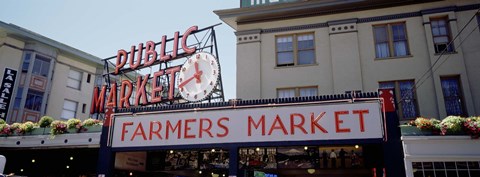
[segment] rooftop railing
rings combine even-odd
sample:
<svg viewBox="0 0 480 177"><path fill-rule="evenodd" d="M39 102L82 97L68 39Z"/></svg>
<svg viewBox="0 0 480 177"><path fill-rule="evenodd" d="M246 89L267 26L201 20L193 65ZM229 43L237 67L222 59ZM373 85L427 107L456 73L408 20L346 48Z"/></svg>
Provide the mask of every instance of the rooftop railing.
<svg viewBox="0 0 480 177"><path fill-rule="evenodd" d="M263 5L267 5L283 3L294 2L299 1L301 0L241 0L241 8L248 7L259 6Z"/></svg>

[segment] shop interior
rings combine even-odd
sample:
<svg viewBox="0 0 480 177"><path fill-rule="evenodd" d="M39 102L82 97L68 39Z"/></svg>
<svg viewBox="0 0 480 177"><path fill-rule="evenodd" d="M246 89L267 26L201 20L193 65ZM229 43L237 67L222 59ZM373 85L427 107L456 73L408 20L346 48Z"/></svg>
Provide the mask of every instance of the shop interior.
<svg viewBox="0 0 480 177"><path fill-rule="evenodd" d="M309 146L267 147L244 147L238 148L238 164L236 177L279 177L300 176L311 177L315 176L342 177L372 177L372 167L378 167L383 165L383 150L381 145L375 144L353 145ZM130 152L120 152L116 153L114 176L156 176L175 177L179 176L184 177L229 177L230 153L227 149L215 148L210 149L188 149L166 150Z"/></svg>

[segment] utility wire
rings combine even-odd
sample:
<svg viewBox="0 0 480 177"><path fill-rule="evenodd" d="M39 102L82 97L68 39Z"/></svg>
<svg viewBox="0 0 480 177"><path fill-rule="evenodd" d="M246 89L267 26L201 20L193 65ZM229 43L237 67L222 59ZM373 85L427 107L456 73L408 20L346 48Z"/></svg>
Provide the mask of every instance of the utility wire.
<svg viewBox="0 0 480 177"><path fill-rule="evenodd" d="M418 80L410 89L413 93L414 92L429 78L434 74L427 75L429 74L427 73L434 72L451 56L449 55L447 56L444 61L440 63L436 69L434 70L435 65L437 64L445 53L447 53L448 47L450 47L452 44L460 35L473 20L480 11L480 7L470 19L462 28L456 35L447 45L447 46L440 54L435 61L429 68L428 70L424 72L420 78ZM468 36L470 36L474 30L478 28L478 23L473 31L468 34L467 38L462 41L460 43L455 49L454 51L460 47L466 39L468 39ZM398 102L397 100L397 104L401 103L405 99L407 95L404 95Z"/></svg>

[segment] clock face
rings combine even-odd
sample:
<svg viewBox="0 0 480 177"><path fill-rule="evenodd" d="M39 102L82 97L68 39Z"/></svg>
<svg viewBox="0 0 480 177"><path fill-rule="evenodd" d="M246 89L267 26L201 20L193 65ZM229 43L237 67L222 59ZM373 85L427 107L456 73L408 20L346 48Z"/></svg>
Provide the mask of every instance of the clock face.
<svg viewBox="0 0 480 177"><path fill-rule="evenodd" d="M208 97L212 92L216 86L219 76L219 65L216 59L212 54L204 52L200 52L191 56L183 65L180 71L178 79L178 88L180 93L183 98L187 100L192 102L201 101Z"/></svg>

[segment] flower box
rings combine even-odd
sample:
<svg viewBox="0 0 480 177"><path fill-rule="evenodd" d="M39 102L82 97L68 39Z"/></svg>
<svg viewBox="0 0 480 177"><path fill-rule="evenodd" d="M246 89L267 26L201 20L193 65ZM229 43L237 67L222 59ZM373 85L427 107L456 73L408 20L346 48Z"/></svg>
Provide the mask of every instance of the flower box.
<svg viewBox="0 0 480 177"><path fill-rule="evenodd" d="M401 131L401 135L404 136L429 136L434 135L431 130L422 130L418 128L415 126L400 126Z"/></svg>
<svg viewBox="0 0 480 177"><path fill-rule="evenodd" d="M98 125L84 126L82 132L88 133L93 132L101 132L103 127L103 125L99 125L101 124Z"/></svg>
<svg viewBox="0 0 480 177"><path fill-rule="evenodd" d="M30 132L29 132L24 135L45 135L50 134L51 128L49 127L45 128L35 128Z"/></svg>

